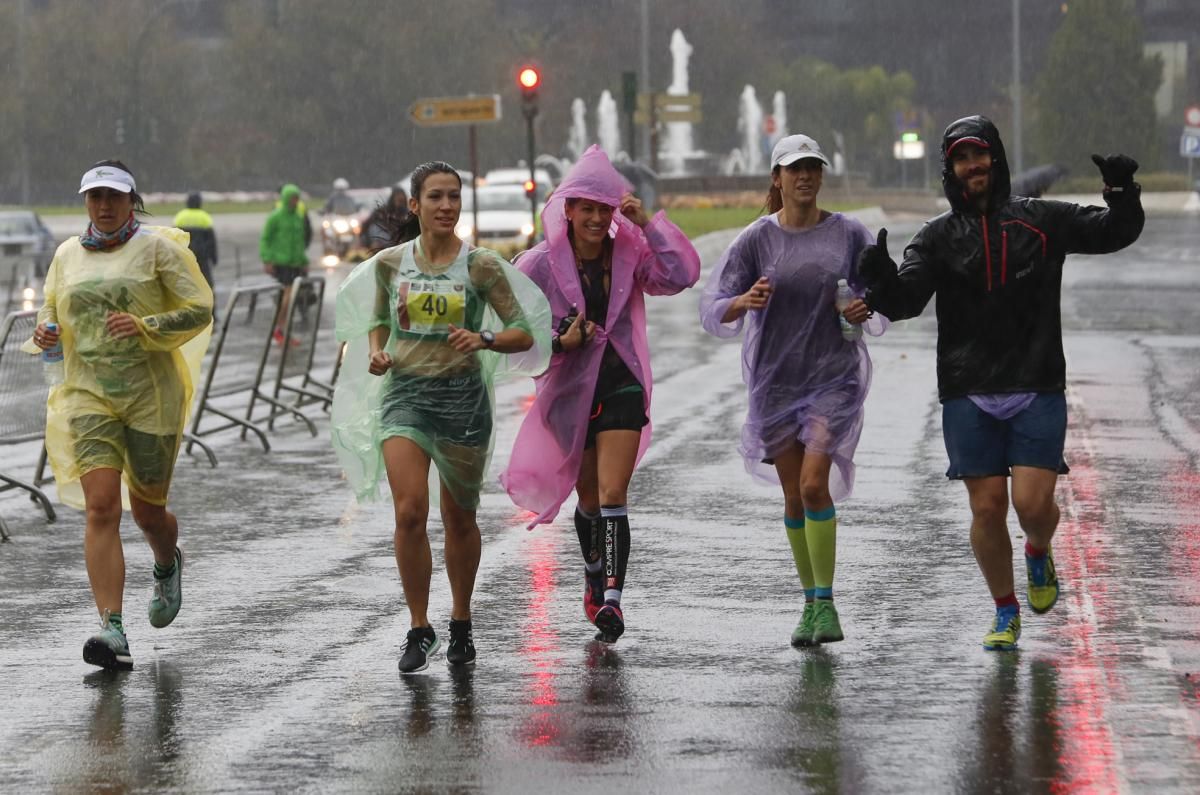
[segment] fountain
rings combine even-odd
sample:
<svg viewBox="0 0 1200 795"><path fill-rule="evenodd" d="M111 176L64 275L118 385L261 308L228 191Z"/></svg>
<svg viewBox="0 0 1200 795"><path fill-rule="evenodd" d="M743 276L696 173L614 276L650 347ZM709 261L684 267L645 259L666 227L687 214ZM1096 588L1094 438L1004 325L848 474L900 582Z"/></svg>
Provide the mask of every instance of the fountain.
<svg viewBox="0 0 1200 795"><path fill-rule="evenodd" d="M582 98L574 98L571 107L571 122L567 147L568 156L575 162L579 159L589 145L586 117L586 106Z"/></svg>
<svg viewBox="0 0 1200 795"><path fill-rule="evenodd" d="M782 91L776 91L773 96L773 110L772 114L774 125L773 133L768 136L767 146L764 148L768 151L772 149L777 141L790 134L787 125L786 97Z"/></svg>
<svg viewBox="0 0 1200 795"><path fill-rule="evenodd" d="M616 102L609 90L605 89L601 95L596 110L598 143L610 159L615 157L620 149L620 137Z"/></svg>
<svg viewBox="0 0 1200 795"><path fill-rule="evenodd" d="M681 175L686 172L686 160L696 155L693 145L692 122L667 122L662 164L666 174ZM671 35L670 50L672 57L672 81L666 92L668 96L683 96L689 93L688 65L693 48L687 41L680 29L675 29ZM664 110L672 110L669 104Z"/></svg>
<svg viewBox="0 0 1200 795"><path fill-rule="evenodd" d="M766 172L763 163L762 130L763 126L763 113L761 105L757 99L755 89L746 84L740 98L737 128L741 144L733 150L725 161L722 169L725 174L757 174Z"/></svg>

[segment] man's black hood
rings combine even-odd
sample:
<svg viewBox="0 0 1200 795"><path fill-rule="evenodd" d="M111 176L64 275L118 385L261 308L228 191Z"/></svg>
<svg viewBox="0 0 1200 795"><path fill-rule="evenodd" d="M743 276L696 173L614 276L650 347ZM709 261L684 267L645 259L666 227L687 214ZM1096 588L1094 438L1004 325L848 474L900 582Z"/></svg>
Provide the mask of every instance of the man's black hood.
<svg viewBox="0 0 1200 795"><path fill-rule="evenodd" d="M1011 189L1009 165L1003 144L996 126L986 117L976 115L960 119L950 124L944 132L941 149L943 171L942 176L944 192L952 208L959 212L974 211L963 186L955 176L947 153L954 143L965 138L976 138L985 142L992 156L990 210L1004 205L1010 197Z"/></svg>

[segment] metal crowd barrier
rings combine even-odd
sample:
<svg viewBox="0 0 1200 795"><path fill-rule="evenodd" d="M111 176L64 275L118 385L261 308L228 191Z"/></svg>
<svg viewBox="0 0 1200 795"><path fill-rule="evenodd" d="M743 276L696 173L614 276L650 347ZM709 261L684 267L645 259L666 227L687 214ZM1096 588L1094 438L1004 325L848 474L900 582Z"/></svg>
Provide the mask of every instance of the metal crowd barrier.
<svg viewBox="0 0 1200 795"><path fill-rule="evenodd" d="M330 381L331 387L336 387L348 347L348 343L342 342L339 347L335 361Z"/></svg>
<svg viewBox="0 0 1200 795"><path fill-rule="evenodd" d="M274 323L284 288L278 284L237 287L229 297L221 321L218 338L194 412L187 447L189 454L200 438L233 428L240 428L242 440L251 432L255 435L265 451L270 451L270 445L265 432L251 418L257 401L263 401L283 413L290 414L308 427L312 435L316 436L316 428L308 418L298 410L281 402L263 390L263 377L272 352ZM249 393L249 404L243 418L215 406L213 400L227 398L241 393ZM217 426L200 429L207 413L226 420Z"/></svg>
<svg viewBox="0 0 1200 795"><path fill-rule="evenodd" d="M333 385L316 379L312 373L320 328L321 315L324 302L325 278L320 276L307 276L294 279L284 332L287 344L279 346L277 361L273 350L271 357L276 367L273 395L274 402L265 418L269 429L274 430L275 418L294 412L307 405L320 404L327 411L332 399ZM290 404L281 408L280 396L284 391L296 396ZM254 401L253 395L247 419L253 419Z"/></svg>
<svg viewBox="0 0 1200 795"><path fill-rule="evenodd" d="M32 334L37 324L37 311L22 311L8 314L0 327L0 445L13 444L44 440L48 388L43 377L43 365L39 357L22 352L19 348ZM46 454L43 445L32 484L0 472L0 492L18 488L27 491L33 501L39 503L49 522L56 522L56 514L47 496L39 487L44 481ZM7 540L8 534L4 520L0 516L0 540Z"/></svg>

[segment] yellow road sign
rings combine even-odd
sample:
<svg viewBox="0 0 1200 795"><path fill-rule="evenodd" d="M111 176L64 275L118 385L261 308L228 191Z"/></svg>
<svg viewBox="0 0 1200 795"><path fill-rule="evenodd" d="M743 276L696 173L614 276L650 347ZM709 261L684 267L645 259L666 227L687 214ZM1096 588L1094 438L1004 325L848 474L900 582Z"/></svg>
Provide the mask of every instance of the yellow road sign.
<svg viewBox="0 0 1200 795"><path fill-rule="evenodd" d="M420 126L440 126L482 123L498 121L501 117L500 95L477 96L422 98L415 101L409 108L410 117L414 123Z"/></svg>
<svg viewBox="0 0 1200 795"><path fill-rule="evenodd" d="M645 111L649 109L652 96L655 107L661 109L665 107L670 107L677 109L699 110L701 103L701 94L672 95L661 93L650 94L646 93L640 93L637 99L637 106L639 111Z"/></svg>

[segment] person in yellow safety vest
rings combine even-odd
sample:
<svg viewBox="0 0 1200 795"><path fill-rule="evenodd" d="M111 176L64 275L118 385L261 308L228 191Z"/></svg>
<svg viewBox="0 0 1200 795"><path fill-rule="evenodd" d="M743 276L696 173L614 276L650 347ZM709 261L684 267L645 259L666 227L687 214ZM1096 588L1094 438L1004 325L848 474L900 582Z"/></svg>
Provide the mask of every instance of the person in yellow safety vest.
<svg viewBox="0 0 1200 795"><path fill-rule="evenodd" d="M216 235L211 215L201 208L202 198L200 192L193 192L188 195L185 208L177 213L172 225L189 233L188 246L195 256L204 277L211 288L215 289L212 268L218 264L218 249ZM216 316L214 302L214 321Z"/></svg>

